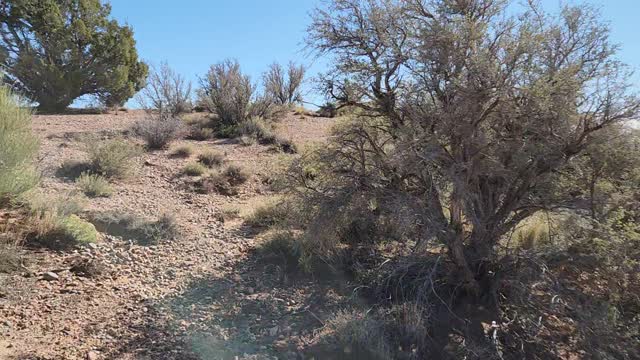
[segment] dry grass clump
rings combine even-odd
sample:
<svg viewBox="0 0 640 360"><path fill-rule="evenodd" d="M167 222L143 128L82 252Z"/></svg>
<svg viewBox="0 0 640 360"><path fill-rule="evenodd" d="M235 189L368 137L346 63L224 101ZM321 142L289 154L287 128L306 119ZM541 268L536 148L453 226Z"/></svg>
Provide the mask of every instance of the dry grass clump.
<svg viewBox="0 0 640 360"><path fill-rule="evenodd" d="M173 150L171 156L177 158L187 158L193 155L194 151L193 147L189 145L181 145Z"/></svg>
<svg viewBox="0 0 640 360"><path fill-rule="evenodd" d="M198 162L210 168L221 166L224 161L224 155L218 152L211 150L201 153L198 157Z"/></svg>
<svg viewBox="0 0 640 360"><path fill-rule="evenodd" d="M550 242L550 218L545 214L539 213L522 222L514 231L512 237L515 245L523 249L529 250L541 246Z"/></svg>
<svg viewBox="0 0 640 360"><path fill-rule="evenodd" d="M94 214L91 221L103 232L116 236L135 241L142 245L152 245L164 241L172 240L178 237L180 233L176 218L168 213L161 216L156 221L151 221L128 213L108 212Z"/></svg>
<svg viewBox="0 0 640 360"><path fill-rule="evenodd" d="M140 155L140 151L139 147L122 139L115 139L99 142L93 142L89 143L88 148L89 162L93 171L108 178L124 179L132 175L135 169L135 163L134 159Z"/></svg>
<svg viewBox="0 0 640 360"><path fill-rule="evenodd" d="M87 196L92 198L101 197L109 197L113 194L113 190L107 179L101 175L88 173L84 173L76 179L76 184L81 191Z"/></svg>
<svg viewBox="0 0 640 360"><path fill-rule="evenodd" d="M169 144L181 136L184 131L184 124L180 119L166 116L158 116L149 118L136 122L133 127L133 133L145 140L148 148L154 150L167 148Z"/></svg>
<svg viewBox="0 0 640 360"><path fill-rule="evenodd" d="M241 185L247 182L250 176L249 172L243 168L237 165L233 165L226 166L226 169L222 171L222 174L232 186L236 186Z"/></svg>
<svg viewBox="0 0 640 360"><path fill-rule="evenodd" d="M215 133L213 129L207 127L203 127L199 125L192 125L188 133L187 138L191 140L200 141L206 141L211 139L214 137Z"/></svg>
<svg viewBox="0 0 640 360"><path fill-rule="evenodd" d="M379 359L381 360L394 359L393 352L389 345L385 334L383 322L377 319L368 312L360 310L340 310L325 322L325 336L324 340L329 342L338 347L337 353L341 350L351 358L358 359Z"/></svg>
<svg viewBox="0 0 640 360"><path fill-rule="evenodd" d="M207 168L203 165L199 163L190 163L186 165L185 166L182 171L183 174L189 176L200 176L204 175L207 171Z"/></svg>

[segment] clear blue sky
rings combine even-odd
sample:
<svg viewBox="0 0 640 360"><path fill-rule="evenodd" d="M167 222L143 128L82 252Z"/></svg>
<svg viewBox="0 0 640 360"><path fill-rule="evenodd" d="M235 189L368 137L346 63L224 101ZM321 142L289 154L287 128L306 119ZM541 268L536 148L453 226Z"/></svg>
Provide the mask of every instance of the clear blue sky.
<svg viewBox="0 0 640 360"><path fill-rule="evenodd" d="M309 12L321 2L317 0L184 0L180 1L158 0L111 0L113 16L120 21L129 23L134 29L139 55L153 65L165 60L176 70L197 84L198 76L205 74L211 64L227 58L236 58L247 73L257 80L269 64L275 61L283 63L293 60L310 66L310 76L325 69L323 61L314 61L313 57L306 56L303 42L306 28L309 23ZM613 41L622 44L621 59L640 72L640 22L637 17L640 12L640 0L593 0L589 2L601 7L604 18L611 23ZM542 0L546 9L554 9L560 4L561 0ZM640 74L636 74L635 79L640 81ZM321 101L316 97L309 100Z"/></svg>

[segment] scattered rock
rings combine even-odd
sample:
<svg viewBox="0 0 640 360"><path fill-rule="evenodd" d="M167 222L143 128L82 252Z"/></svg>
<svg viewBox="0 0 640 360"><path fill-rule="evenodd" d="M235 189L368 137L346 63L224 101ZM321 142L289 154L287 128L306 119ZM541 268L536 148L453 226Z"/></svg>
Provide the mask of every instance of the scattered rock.
<svg viewBox="0 0 640 360"><path fill-rule="evenodd" d="M93 351L89 351L87 354L86 359L89 360L98 360L99 358L99 356L97 352Z"/></svg>

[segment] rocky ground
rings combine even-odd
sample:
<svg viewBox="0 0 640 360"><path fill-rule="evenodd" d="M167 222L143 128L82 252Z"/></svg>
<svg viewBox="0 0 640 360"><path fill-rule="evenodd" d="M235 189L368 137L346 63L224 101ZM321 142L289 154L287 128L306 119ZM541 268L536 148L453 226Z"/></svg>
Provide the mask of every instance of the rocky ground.
<svg viewBox="0 0 640 360"><path fill-rule="evenodd" d="M190 143L198 150L215 149L226 154L227 162L241 165L252 173L251 179L235 197L196 193L179 173L186 163L195 159L174 159L169 150L143 154L137 176L115 185L115 194L109 198L84 200L87 213L106 211L126 212L153 219L164 213L173 214L177 218L181 235L174 240L151 246L145 246L103 233L98 244L63 252L39 249L27 249L30 260L20 273L0 274L0 359L291 359L304 358L302 351L312 343L317 329L322 328L322 316L346 300L344 295L311 279L289 274L278 264L266 264L256 257L254 250L260 239L240 222L224 224L223 209L230 206L249 208L271 194L265 183L284 155L259 145L243 146L222 140L200 142L184 140L175 145ZM85 155L83 138L88 135L102 137L124 134L144 113L131 111L101 115L34 116L34 130L42 140L39 164L43 173L42 190L45 194L65 196L76 191L73 183L55 175L64 160L82 160ZM278 133L293 140L300 146L325 139L331 120L291 114L279 124Z"/></svg>

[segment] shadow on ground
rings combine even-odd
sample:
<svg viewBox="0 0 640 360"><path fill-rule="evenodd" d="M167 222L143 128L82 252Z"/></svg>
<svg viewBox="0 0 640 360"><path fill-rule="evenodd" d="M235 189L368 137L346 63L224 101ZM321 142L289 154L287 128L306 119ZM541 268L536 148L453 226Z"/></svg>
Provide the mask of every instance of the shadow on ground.
<svg viewBox="0 0 640 360"><path fill-rule="evenodd" d="M322 319L345 305L350 294L345 286L341 289L335 287L344 281L327 282L314 280L292 269L285 270L281 261L267 262L252 251L247 257L226 267L226 271L194 279L183 292L173 297L151 303L148 307L153 313L146 324L140 324L137 336L110 353L105 357L121 359L170 359L174 360L237 359L303 359L312 357L302 355L318 329L323 327Z"/></svg>

